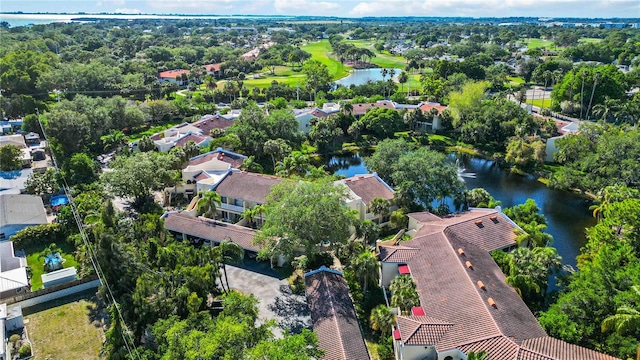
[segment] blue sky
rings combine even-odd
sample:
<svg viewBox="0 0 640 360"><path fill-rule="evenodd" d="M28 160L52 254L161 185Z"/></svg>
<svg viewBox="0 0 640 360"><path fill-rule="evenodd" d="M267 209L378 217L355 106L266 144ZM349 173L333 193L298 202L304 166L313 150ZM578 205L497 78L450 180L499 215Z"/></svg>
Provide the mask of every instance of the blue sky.
<svg viewBox="0 0 640 360"><path fill-rule="evenodd" d="M32 12L105 12L175 14L216 14L299 15L326 15L346 17L379 16L457 16L492 17L524 16L563 17L640 17L640 0L345 0L221 0L47 0L0 0L0 11L7 12L15 11Z"/></svg>

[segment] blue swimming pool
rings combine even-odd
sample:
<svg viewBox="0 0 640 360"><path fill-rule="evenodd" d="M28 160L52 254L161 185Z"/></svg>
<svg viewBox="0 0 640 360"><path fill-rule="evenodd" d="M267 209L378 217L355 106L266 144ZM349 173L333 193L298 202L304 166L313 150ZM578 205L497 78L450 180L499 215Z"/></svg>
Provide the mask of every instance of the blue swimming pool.
<svg viewBox="0 0 640 360"><path fill-rule="evenodd" d="M67 205L69 202L68 198L64 195L56 195L58 196L53 196L50 201L51 206L54 207L56 206Z"/></svg>

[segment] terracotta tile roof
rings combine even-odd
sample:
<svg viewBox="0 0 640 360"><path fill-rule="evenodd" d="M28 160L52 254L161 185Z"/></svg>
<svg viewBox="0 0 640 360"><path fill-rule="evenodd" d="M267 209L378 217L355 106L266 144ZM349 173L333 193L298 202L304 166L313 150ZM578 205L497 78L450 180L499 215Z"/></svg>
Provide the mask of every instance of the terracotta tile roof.
<svg viewBox="0 0 640 360"><path fill-rule="evenodd" d="M160 72L158 76L159 78L170 79L174 79L178 76L180 76L184 74L188 75L190 72L189 70L179 69L177 70L172 70Z"/></svg>
<svg viewBox="0 0 640 360"><path fill-rule="evenodd" d="M524 349L531 350L550 357L554 359L571 360L616 360L617 358L592 350L565 342L561 340L547 336L543 337L528 339L521 344Z"/></svg>
<svg viewBox="0 0 640 360"><path fill-rule="evenodd" d="M515 224L495 210L475 209L468 212L441 219L427 213L409 214L414 219L419 219L422 226L413 239L403 243L403 248L416 248L419 252L405 259L416 283L421 305L427 316L452 324L446 332L437 334L435 346L438 352L457 348L463 351L487 351L490 359L497 360L611 360L615 358L548 337L526 305L511 286L506 284L504 275L490 255L489 251L503 244L508 244L513 235ZM392 246L380 246L381 259L389 258L394 254ZM398 317L398 327L411 329L402 317ZM402 342L408 341L404 333L401 329ZM498 241L484 238L503 238Z"/></svg>
<svg viewBox="0 0 640 360"><path fill-rule="evenodd" d="M206 172L202 171L201 173L197 175L194 179L197 181L199 181L210 178L210 177Z"/></svg>
<svg viewBox="0 0 640 360"><path fill-rule="evenodd" d="M419 106L419 107L423 114L426 114L430 112L434 108L438 110L438 114L442 113L443 110L447 109L447 106L442 105L438 103L424 103Z"/></svg>
<svg viewBox="0 0 640 360"><path fill-rule="evenodd" d="M252 229L232 224L217 221L200 217L196 218L178 213L168 213L164 219L165 227L168 230L186 234L204 239L207 239L218 243L228 239L236 243L245 249L256 252L260 250L258 246L253 244L253 240L255 233Z"/></svg>
<svg viewBox="0 0 640 360"><path fill-rule="evenodd" d="M520 349L517 354L516 359L517 360L556 360L552 358L542 354L528 350L520 348Z"/></svg>
<svg viewBox="0 0 640 360"><path fill-rule="evenodd" d="M325 353L322 359L333 360L363 360L370 359L358 322L355 309L349 294L349 288L341 273L324 267L318 270L305 274L306 291L307 299L310 308L313 325L313 330L317 333L319 346Z"/></svg>
<svg viewBox="0 0 640 360"><path fill-rule="evenodd" d="M218 194L226 197L240 199L253 202L260 204L265 204L267 196L270 192L272 186L280 183L282 179L274 176L252 173L241 171L232 171L218 184L215 190Z"/></svg>
<svg viewBox="0 0 640 360"><path fill-rule="evenodd" d="M206 140L206 137L204 136L199 135L195 134L189 134L176 141L175 146L183 147L184 146L190 141L194 141L195 143L199 145L200 144Z"/></svg>
<svg viewBox="0 0 640 360"><path fill-rule="evenodd" d="M379 246L379 259L384 262L397 263L405 263L419 252L419 249L402 246Z"/></svg>
<svg viewBox="0 0 640 360"><path fill-rule="evenodd" d="M225 129L233 124L235 120L230 120L223 117L217 114L216 115L204 116L199 120L191 124L193 126L202 130L203 135L209 135L212 129L217 128L221 129Z"/></svg>
<svg viewBox="0 0 640 360"><path fill-rule="evenodd" d="M459 349L465 353L472 351L477 352L485 351L491 355L490 359L504 359L515 360L520 348L516 343L503 336L498 336L480 340L460 346Z"/></svg>
<svg viewBox="0 0 640 360"><path fill-rule="evenodd" d="M231 167L237 169L241 167L243 163L246 156L235 153L219 148L209 153L199 155L190 159L188 166L195 166L216 159L227 163L231 165Z"/></svg>
<svg viewBox="0 0 640 360"><path fill-rule="evenodd" d="M409 345L433 345L438 344L440 340L454 325L437 319L431 318L427 316L397 316L397 323L403 343Z"/></svg>
<svg viewBox="0 0 640 360"><path fill-rule="evenodd" d="M425 234L439 232L444 232L447 237L455 237L462 240L476 245L488 251L505 248L516 245L515 239L517 237L514 230L519 228L507 216L496 210L492 209L473 209L473 210L441 218L427 212L410 214L408 215L424 224L416 237L421 234Z"/></svg>
<svg viewBox="0 0 640 360"><path fill-rule="evenodd" d="M374 198L379 197L389 200L393 200L394 196L394 192L384 181L374 174L367 174L365 175L357 175L350 178L344 179L344 184L352 191L361 198L364 203L368 206Z"/></svg>
<svg viewBox="0 0 640 360"><path fill-rule="evenodd" d="M319 118L325 118L329 116L330 114L325 112L322 110L316 108L311 111L311 115L316 117Z"/></svg>
<svg viewBox="0 0 640 360"><path fill-rule="evenodd" d="M216 72L220 71L220 70L222 63L217 63L215 64L210 64L204 65L205 70L208 72L212 72L212 71Z"/></svg>

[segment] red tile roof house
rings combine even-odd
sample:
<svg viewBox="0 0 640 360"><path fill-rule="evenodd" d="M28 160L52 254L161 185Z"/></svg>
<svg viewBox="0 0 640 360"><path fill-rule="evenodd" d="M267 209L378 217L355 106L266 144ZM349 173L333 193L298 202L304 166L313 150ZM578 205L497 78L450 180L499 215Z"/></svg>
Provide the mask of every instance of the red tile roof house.
<svg viewBox="0 0 640 360"><path fill-rule="evenodd" d="M375 173L371 174L356 175L349 178L336 181L335 183L345 185L348 190L349 197L346 201L347 206L351 209L357 210L361 220L370 220L382 226L388 223L389 219L388 215L382 217L371 212L370 207L372 200L379 197L390 201L389 214L393 211L397 210L397 206L393 203L394 197L394 190Z"/></svg>
<svg viewBox="0 0 640 360"><path fill-rule="evenodd" d="M405 360L432 359L463 360L469 351L486 351L490 360L614 360L615 358L550 337L546 334L524 302L512 287L506 284L504 275L490 255L490 251L515 247L515 224L497 209L473 209L467 212L444 218L426 212L409 214L409 228L416 232L412 240L403 242L401 246L379 246L382 274L382 285L387 287L392 278L402 273L409 273L417 284L421 307L412 311L411 315L397 317L396 326L393 333L396 358Z"/></svg>
<svg viewBox="0 0 640 360"><path fill-rule="evenodd" d="M222 63L217 63L215 64L210 64L204 65L205 70L208 75L210 75L214 76L218 78L221 76L221 67Z"/></svg>
<svg viewBox="0 0 640 360"><path fill-rule="evenodd" d="M218 208L218 212L224 220L233 222L239 220L245 209L250 209L258 205L266 204L266 198L273 186L280 183L282 179L275 176L247 172L236 170L231 170L223 179L211 188L221 196L221 204ZM261 217L255 220L259 227L263 222L264 218L261 214Z"/></svg>
<svg viewBox="0 0 640 360"><path fill-rule="evenodd" d="M349 294L349 288L341 272L323 267L305 274L306 294L311 314L313 329L317 334L319 348L325 351L322 360L368 360L370 357L359 325L354 306Z"/></svg>
<svg viewBox="0 0 640 360"><path fill-rule="evenodd" d="M178 69L176 70L172 70L160 72L158 75L158 80L160 83L165 82L169 82L176 83L180 86L184 85L181 79L183 74L187 77L191 71L183 69Z"/></svg>
<svg viewBox="0 0 640 360"><path fill-rule="evenodd" d="M417 105L407 104L401 104L387 100L381 100L374 103L365 103L353 104L353 109L352 114L357 119L365 115L367 111L373 108L386 108L399 111L405 109L408 111L413 111L416 109L420 109L425 114L430 113L431 109L435 109L438 111L438 115L448 107L437 103L427 102L423 102ZM424 130L440 130L442 127L438 116L435 116L433 123L426 123L418 124Z"/></svg>
<svg viewBox="0 0 640 360"><path fill-rule="evenodd" d="M179 189L172 190L177 193L184 193L189 197L199 193L208 191L215 186L233 169L238 169L243 163L246 156L225 150L220 147L213 151L193 157L189 161L186 167L181 171L183 182Z"/></svg>

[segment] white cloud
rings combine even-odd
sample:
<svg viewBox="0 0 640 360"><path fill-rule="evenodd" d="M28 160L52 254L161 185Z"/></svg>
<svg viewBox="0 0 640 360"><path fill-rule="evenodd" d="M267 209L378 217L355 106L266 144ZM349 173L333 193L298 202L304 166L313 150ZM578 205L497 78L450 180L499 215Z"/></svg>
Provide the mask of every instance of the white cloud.
<svg viewBox="0 0 640 360"><path fill-rule="evenodd" d="M619 16L624 17L640 8L640 3L636 0L592 0L588 1L580 0L409 0L361 0L350 10L349 15L358 17L363 16L481 16L496 17L519 16L574 16L578 17L593 16Z"/></svg>
<svg viewBox="0 0 640 360"><path fill-rule="evenodd" d="M335 10L339 9L340 5L334 2L299 0L274 0L274 7L277 12L283 14L308 15L318 15L335 14Z"/></svg>
<svg viewBox="0 0 640 360"><path fill-rule="evenodd" d="M129 14L138 14L142 13L139 9L133 8L118 8L114 10L116 13Z"/></svg>
<svg viewBox="0 0 640 360"><path fill-rule="evenodd" d="M98 6L122 6L126 4L126 0L100 0L95 4Z"/></svg>

